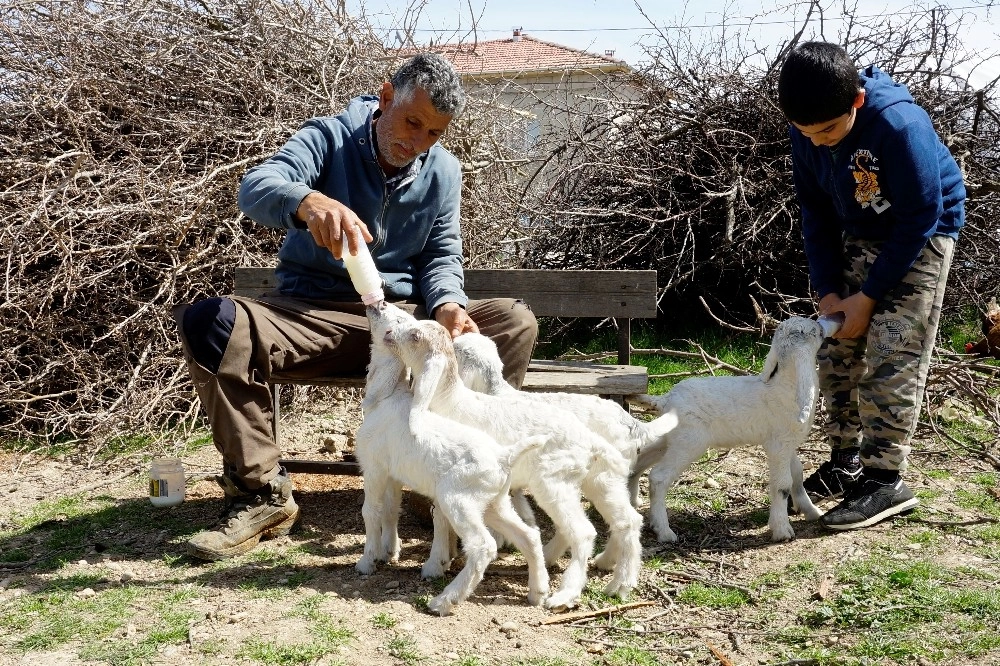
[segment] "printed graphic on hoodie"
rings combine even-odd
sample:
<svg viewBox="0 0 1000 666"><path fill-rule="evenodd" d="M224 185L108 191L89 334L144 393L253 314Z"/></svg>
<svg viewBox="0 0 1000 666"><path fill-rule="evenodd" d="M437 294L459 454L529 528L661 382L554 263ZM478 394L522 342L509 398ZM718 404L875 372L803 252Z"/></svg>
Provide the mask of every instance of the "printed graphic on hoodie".
<svg viewBox="0 0 1000 666"><path fill-rule="evenodd" d="M871 206L876 213L880 213L889 207L889 203L881 196L881 191L878 181L878 161L868 149L859 149L851 156L850 167L856 184L855 193L855 199L862 208L867 208Z"/></svg>

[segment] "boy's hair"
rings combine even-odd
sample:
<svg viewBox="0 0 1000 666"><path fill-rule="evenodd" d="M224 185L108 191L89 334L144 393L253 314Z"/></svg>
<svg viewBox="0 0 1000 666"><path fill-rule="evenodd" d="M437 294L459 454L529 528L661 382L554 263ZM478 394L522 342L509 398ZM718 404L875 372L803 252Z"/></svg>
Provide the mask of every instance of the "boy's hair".
<svg viewBox="0 0 1000 666"><path fill-rule="evenodd" d="M849 112L858 94L861 84L860 77L853 61L844 49L836 44L814 41L801 44L790 53L783 64L778 78L778 104L788 120L799 125L811 125L829 121Z"/></svg>
<svg viewBox="0 0 1000 666"><path fill-rule="evenodd" d="M460 77L452 64L442 56L432 53L423 53L410 58L393 74L391 81L397 101L410 100L416 87L426 91L436 112L456 118L461 115L465 105L465 96Z"/></svg>

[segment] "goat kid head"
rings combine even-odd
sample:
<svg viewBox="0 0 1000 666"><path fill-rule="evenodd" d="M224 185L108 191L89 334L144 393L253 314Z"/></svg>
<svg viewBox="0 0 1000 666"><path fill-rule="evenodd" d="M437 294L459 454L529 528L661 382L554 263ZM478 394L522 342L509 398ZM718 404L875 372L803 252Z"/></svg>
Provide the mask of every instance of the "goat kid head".
<svg viewBox="0 0 1000 666"><path fill-rule="evenodd" d="M479 333L466 333L456 338L453 344L459 374L463 383L469 388L481 393L496 394L507 386L503 374L503 364L495 343L488 337Z"/></svg>
<svg viewBox="0 0 1000 666"><path fill-rule="evenodd" d="M778 381L794 381L796 403L799 409L799 422L804 424L811 419L818 391L817 384L816 355L824 339L821 326L814 320L801 317L792 317L779 324L776 330L760 376L768 384ZM788 374L794 372L794 378Z"/></svg>
<svg viewBox="0 0 1000 666"><path fill-rule="evenodd" d="M391 304L381 301L367 307L366 312L371 333L371 358L369 363L362 409L370 410L377 404L391 395L398 384L405 381L407 374L407 367L391 347L385 343L386 332L404 323L415 321L410 314Z"/></svg>
<svg viewBox="0 0 1000 666"><path fill-rule="evenodd" d="M450 333L440 324L433 320L411 320L392 327L386 331L383 337L384 343L396 353L406 367L410 368L414 376L412 412L427 411L433 399L445 382L460 383L454 349Z"/></svg>

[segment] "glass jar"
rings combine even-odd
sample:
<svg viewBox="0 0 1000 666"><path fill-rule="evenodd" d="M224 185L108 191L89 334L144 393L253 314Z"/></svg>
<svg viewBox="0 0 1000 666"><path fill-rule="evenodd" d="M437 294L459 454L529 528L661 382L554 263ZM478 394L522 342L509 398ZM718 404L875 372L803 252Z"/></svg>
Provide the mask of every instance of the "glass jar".
<svg viewBox="0 0 1000 666"><path fill-rule="evenodd" d="M152 460L149 473L149 495L151 503L155 506L177 506L183 501L185 492L185 474L181 460L177 458L158 458Z"/></svg>

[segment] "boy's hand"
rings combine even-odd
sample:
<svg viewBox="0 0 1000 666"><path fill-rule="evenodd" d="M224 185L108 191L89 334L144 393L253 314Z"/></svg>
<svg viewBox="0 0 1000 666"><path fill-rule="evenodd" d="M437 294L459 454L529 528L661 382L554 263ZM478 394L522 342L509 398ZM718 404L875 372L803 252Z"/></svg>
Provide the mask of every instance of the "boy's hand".
<svg viewBox="0 0 1000 666"><path fill-rule="evenodd" d="M478 333L479 331L478 327L463 308L456 303L449 302L441 305L436 308L434 312L434 317L436 321L444 326L449 332L453 339L465 333L473 332Z"/></svg>
<svg viewBox="0 0 1000 666"><path fill-rule="evenodd" d="M846 339L859 338L865 335L869 327L873 311L877 302L860 291L842 300L837 294L828 294L821 299L819 309L821 315L836 312L843 312L845 316L844 324L833 337L840 339Z"/></svg>

